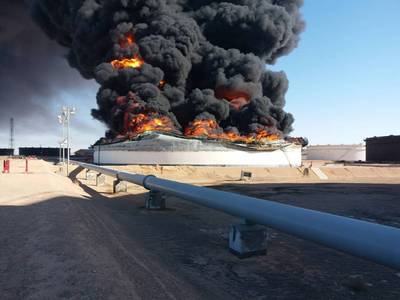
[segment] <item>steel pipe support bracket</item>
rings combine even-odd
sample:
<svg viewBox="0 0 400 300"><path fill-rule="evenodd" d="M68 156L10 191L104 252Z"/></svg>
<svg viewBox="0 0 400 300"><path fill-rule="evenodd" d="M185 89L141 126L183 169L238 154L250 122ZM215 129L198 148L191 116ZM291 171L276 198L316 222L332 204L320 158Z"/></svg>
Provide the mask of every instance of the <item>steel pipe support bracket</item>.
<svg viewBox="0 0 400 300"><path fill-rule="evenodd" d="M106 176L100 173L96 175L96 186L103 186L105 185L106 177Z"/></svg>
<svg viewBox="0 0 400 300"><path fill-rule="evenodd" d="M156 191L151 190L148 192L148 196L146 200L145 205L146 209L151 210L165 210L166 208L166 201L165 196L163 193Z"/></svg>
<svg viewBox="0 0 400 300"><path fill-rule="evenodd" d="M229 236L229 248L231 252L240 258L244 258L259 255L266 255L267 247L267 228L263 226L252 223L253 222L248 223L247 221L236 224L231 225Z"/></svg>
<svg viewBox="0 0 400 300"><path fill-rule="evenodd" d="M127 192L127 182L123 181L119 179L117 179L113 181L113 191L114 195L116 193L123 192Z"/></svg>

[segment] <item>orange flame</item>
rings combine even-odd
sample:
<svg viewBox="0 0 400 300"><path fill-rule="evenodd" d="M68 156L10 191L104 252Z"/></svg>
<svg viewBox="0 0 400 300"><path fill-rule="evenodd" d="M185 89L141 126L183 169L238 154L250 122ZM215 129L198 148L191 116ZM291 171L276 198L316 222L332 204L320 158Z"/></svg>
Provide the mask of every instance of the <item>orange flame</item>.
<svg viewBox="0 0 400 300"><path fill-rule="evenodd" d="M231 105L233 107L237 110L239 110L250 102L250 96L248 93L241 91L233 91L223 87L218 87L215 92L217 98L227 100Z"/></svg>
<svg viewBox="0 0 400 300"><path fill-rule="evenodd" d="M156 113L152 113L146 114L140 113L131 118L128 122L125 127L125 131L126 131L128 135L135 136L142 133L148 131L173 132L177 131L170 118L166 116L160 116Z"/></svg>
<svg viewBox="0 0 400 300"><path fill-rule="evenodd" d="M141 58L137 56L138 57L130 58L125 58L121 60L115 60L111 61L111 65L115 68L117 69L130 68L139 68L144 64L144 60Z"/></svg>
<svg viewBox="0 0 400 300"><path fill-rule="evenodd" d="M248 144L263 141L275 141L280 139L280 135L270 133L264 129L260 129L255 133L247 135L240 135L233 132L223 132L216 121L211 119L207 119L203 120L196 120L191 123L189 127L186 128L184 134L189 137L203 137L207 138L216 139L227 140L233 142L240 142Z"/></svg>
<svg viewBox="0 0 400 300"><path fill-rule="evenodd" d="M144 64L144 60L139 56L141 55L136 55L132 58L126 58L114 60L110 62L113 67L117 69L132 68L139 68ZM135 43L135 39L133 35L129 32L124 38L119 41L119 43L122 48L126 48L131 45Z"/></svg>
<svg viewBox="0 0 400 300"><path fill-rule="evenodd" d="M131 45L135 43L135 39L133 35L130 33L129 33L122 39L120 39L119 43L121 48L126 48Z"/></svg>
<svg viewBox="0 0 400 300"><path fill-rule="evenodd" d="M203 137L218 138L219 134L215 133L215 132L219 127L216 121L215 121L211 119L207 119L203 120L199 119L192 122L191 122L190 126L186 128L184 132L185 136L196 137Z"/></svg>

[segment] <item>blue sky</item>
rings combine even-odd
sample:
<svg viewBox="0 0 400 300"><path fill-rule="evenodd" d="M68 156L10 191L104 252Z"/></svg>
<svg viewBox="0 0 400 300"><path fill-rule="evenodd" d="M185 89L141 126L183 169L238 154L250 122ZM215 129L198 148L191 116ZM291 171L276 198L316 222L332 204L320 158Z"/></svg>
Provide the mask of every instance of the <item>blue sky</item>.
<svg viewBox="0 0 400 300"><path fill-rule="evenodd" d="M400 134L400 19L398 15L400 11L400 0L351 0L347 1L327 0L306 0L302 12L307 24L306 30L303 34L298 48L289 55L280 59L276 65L269 68L276 70L284 70L289 78L290 86L287 96L287 110L293 113L296 119L294 135L307 136L312 144L359 143L366 137L378 135Z"/></svg>
<svg viewBox="0 0 400 300"><path fill-rule="evenodd" d="M303 16L307 24L306 31L302 34L299 47L287 56L280 58L276 65L267 67L273 70L284 70L290 81L286 110L294 114L296 120L294 124L295 130L292 135L308 137L311 144L332 144L361 143L364 138L377 135L400 134L400 35L399 0L351 0L347 1L329 0L306 0L302 10ZM50 109L55 119L49 119L42 128L30 131L29 121L19 120L16 124L16 146L35 146L44 145L57 146L61 131L56 121L57 112L64 103L77 107L77 115L73 118L72 137L73 149L83 148L88 146L104 134L105 127L90 116L90 109L96 107L97 84L92 81L87 81L77 86L73 86L59 92ZM0 131L0 147L7 146L8 130ZM65 61L65 72L74 72L79 76L75 70L70 70Z"/></svg>

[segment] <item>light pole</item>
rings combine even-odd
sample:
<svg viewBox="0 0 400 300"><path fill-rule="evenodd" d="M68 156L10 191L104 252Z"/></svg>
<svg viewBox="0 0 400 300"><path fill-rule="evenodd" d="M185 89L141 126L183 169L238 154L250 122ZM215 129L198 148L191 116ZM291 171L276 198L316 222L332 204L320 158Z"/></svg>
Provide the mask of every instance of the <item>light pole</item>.
<svg viewBox="0 0 400 300"><path fill-rule="evenodd" d="M65 134L65 118L64 114L60 114L62 115L58 115L58 122L61 124L62 128L62 138L59 142L60 149L59 156L59 162L63 164L65 163L65 158L64 160L65 153L64 146L66 141Z"/></svg>
<svg viewBox="0 0 400 300"><path fill-rule="evenodd" d="M70 154L70 122L71 116L75 114L75 110L76 111L74 107L70 108L72 107L63 106L61 115L58 116L59 121L62 125L63 134L63 138L61 142L60 143L60 149L62 145L62 150L63 163L65 163L64 152L64 146L66 141L67 155L67 163L66 168L67 176L69 172ZM66 138L65 135L65 125L66 127Z"/></svg>
<svg viewBox="0 0 400 300"><path fill-rule="evenodd" d="M60 164L64 164L65 162L65 148L66 138L64 136L64 132L63 134L63 139L58 142L59 144L59 162Z"/></svg>

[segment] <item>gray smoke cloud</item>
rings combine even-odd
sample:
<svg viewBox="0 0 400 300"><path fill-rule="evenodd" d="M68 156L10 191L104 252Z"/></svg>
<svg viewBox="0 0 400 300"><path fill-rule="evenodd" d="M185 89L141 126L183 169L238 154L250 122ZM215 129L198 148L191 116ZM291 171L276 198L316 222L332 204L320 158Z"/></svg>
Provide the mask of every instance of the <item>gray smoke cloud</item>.
<svg viewBox="0 0 400 300"><path fill-rule="evenodd" d="M1 1L0 2L0 122L0 127L8 129L9 118L14 116L17 126L26 133L41 129L51 130L48 124L51 117L56 125L55 117L51 106L56 103L60 105L59 98L60 91L70 90L83 87L87 84L77 72L69 67L65 59L68 50L48 38L38 26L33 22L27 5L22 1Z"/></svg>
<svg viewBox="0 0 400 300"><path fill-rule="evenodd" d="M284 135L291 133L294 117L284 111L285 94L289 85L285 73L266 70L265 64L272 64L281 56L287 54L297 46L304 24L299 11L303 0L232 0L228 1L188 0L33 0L31 4L32 15L48 36L69 49L68 56L69 64L78 70L85 78L94 78L101 86L97 95L98 108L93 110L93 116L107 125L109 129L108 136L112 138L133 130L126 124L133 124L141 113L168 117L177 131L183 132L194 121L208 116L217 122L224 131L239 132L244 135L255 133L260 129ZM124 58L141 58L145 63L139 68L117 68L109 63L113 60L120 60ZM135 40L131 43L127 42L128 37ZM166 83L159 85L162 80Z"/></svg>

